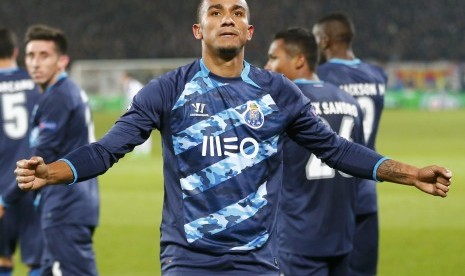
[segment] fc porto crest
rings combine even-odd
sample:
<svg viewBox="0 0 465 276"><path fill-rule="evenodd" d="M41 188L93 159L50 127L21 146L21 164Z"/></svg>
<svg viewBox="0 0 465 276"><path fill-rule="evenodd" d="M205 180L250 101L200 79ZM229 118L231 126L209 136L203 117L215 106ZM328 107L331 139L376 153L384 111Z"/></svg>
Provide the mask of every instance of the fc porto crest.
<svg viewBox="0 0 465 276"><path fill-rule="evenodd" d="M264 122L264 116L258 104L254 101L249 101L247 104L247 109L243 114L243 118L245 122L248 126L252 128L257 129L263 126Z"/></svg>

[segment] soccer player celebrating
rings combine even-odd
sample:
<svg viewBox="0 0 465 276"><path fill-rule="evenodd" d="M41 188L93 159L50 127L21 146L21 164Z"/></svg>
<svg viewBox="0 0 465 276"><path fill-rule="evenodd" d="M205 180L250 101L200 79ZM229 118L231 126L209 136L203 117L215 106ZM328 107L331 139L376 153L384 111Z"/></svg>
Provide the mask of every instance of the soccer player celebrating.
<svg viewBox="0 0 465 276"><path fill-rule="evenodd" d="M278 275L276 223L277 207L282 180L282 154L283 138L286 133L299 144L314 152L318 158L340 170L362 177L413 185L427 193L444 197L449 190L451 173L442 167L432 166L420 169L414 166L387 159L373 151L339 137L325 125L313 111L310 102L291 81L282 76L253 66L244 60L244 46L252 37L255 28L249 24L249 9L246 0L201 0L198 9L198 23L193 25L193 34L202 44L202 58L159 77L150 82L135 96L131 107L100 141L80 148L67 155L60 161L49 163L38 157L18 161L16 171L18 186L24 190L33 190L47 185L72 183L94 177L105 172L120 158L148 138L153 129L159 130L162 137L164 168L165 196L161 229L161 268L164 275Z"/></svg>
<svg viewBox="0 0 465 276"><path fill-rule="evenodd" d="M283 148L283 161L284 165L282 194L278 219L278 233L280 264L281 272L285 275L347 275L349 270L348 256L351 251L355 226L355 205L357 185L361 180L334 170L326 165L310 151L298 145L289 138L285 138ZM265 68L282 74L295 82L305 96L311 100L317 114L337 133L345 138L364 145L362 113L357 101L350 95L333 85L319 80L315 72L318 61L318 47L314 38L308 30L301 28L294 28L276 33L268 52L268 61Z"/></svg>
<svg viewBox="0 0 465 276"><path fill-rule="evenodd" d="M29 157L33 154L29 146L29 137L30 129L29 118L34 106L38 99L39 95L38 89L27 73L18 67L16 61L18 54L17 40L14 32L1 27L0 35L0 169L0 276L12 275L13 265L12 257L19 242L21 253L22 262L30 267L29 276L39 275L42 250L42 240L40 228L40 216L38 210L34 206L34 193L23 194L17 187L15 177L11 170L15 169L15 160ZM9 201L2 196L6 194L12 194Z"/></svg>
<svg viewBox="0 0 465 276"><path fill-rule="evenodd" d="M73 81L69 79L65 70L69 61L67 53L67 41L63 31L44 25L34 25L29 28L25 36L25 63L32 78L40 87L41 97L32 117L33 130L31 136L31 142L36 155L41 156L45 162L52 162L79 147L88 144L93 140L93 126L87 96ZM95 227L97 226L99 213L99 197L97 179L89 177L74 186L56 185L44 187L40 190L42 203L41 207L42 217L41 222L44 235L44 255L42 259L42 275L97 275L92 239Z"/></svg>
<svg viewBox="0 0 465 276"><path fill-rule="evenodd" d="M352 48L352 42L355 33L353 23L345 14L335 13L323 17L313 26L313 32L319 44L322 59L328 61L318 67L318 74L321 79L334 84L353 96L357 99L364 113L364 124L365 140L369 148L375 150L375 142L384 102L384 94L387 81L386 73L379 67L363 62L355 57ZM378 257L379 231L376 182L372 180L364 180L359 185L356 209L356 231L354 241L354 248L350 257L351 275L376 275Z"/></svg>

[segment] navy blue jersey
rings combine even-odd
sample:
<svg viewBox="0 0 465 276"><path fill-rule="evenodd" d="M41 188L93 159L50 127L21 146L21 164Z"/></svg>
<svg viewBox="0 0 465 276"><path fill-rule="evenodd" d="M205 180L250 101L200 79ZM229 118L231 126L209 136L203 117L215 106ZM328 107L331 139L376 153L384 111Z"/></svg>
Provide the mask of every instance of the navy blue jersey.
<svg viewBox="0 0 465 276"><path fill-rule="evenodd" d="M318 76L323 80L332 83L356 98L360 105L364 113L364 124L365 140L368 147L375 150L375 142L382 111L384 106L384 97L387 81L386 73L380 67L360 61L359 59L351 60L332 59L318 67Z"/></svg>
<svg viewBox="0 0 465 276"><path fill-rule="evenodd" d="M84 91L82 90L63 73L58 81L46 90L41 97L32 117L33 128L31 134L31 143L36 155L44 158L45 162L49 163L58 159L73 150L94 140L93 135L93 126L87 97ZM93 178L77 185L53 185L44 187L41 191L42 199L42 227L45 228L60 224L81 224L94 226L98 223L99 201L97 179Z"/></svg>
<svg viewBox="0 0 465 276"><path fill-rule="evenodd" d="M371 149L375 149L375 143L380 120L384 104L384 97L387 81L387 77L384 71L380 67L369 64L357 59L352 60L330 59L329 61L319 66L317 71L319 77L323 80L334 84L357 99L364 113L364 128L366 145ZM361 183L357 205L357 213L363 214L377 211L376 188L376 183L371 181L364 181L367 183Z"/></svg>
<svg viewBox="0 0 465 276"><path fill-rule="evenodd" d="M17 187L14 172L17 160L29 158L33 155L29 146L30 118L33 108L37 101L39 96L38 89L27 73L23 70L16 67L14 68L0 70L0 177L0 193L4 193L7 190L14 190L16 195L22 194Z"/></svg>
<svg viewBox="0 0 465 276"><path fill-rule="evenodd" d="M284 167L282 197L280 203L280 210L278 218L279 251L293 254L316 257L337 256L348 253L351 249L355 225L355 206L358 178L352 177L334 169L325 164L312 153L286 137L283 148ZM300 79L295 81L304 94L311 100L317 114L340 136L360 144L364 144L362 113L357 101L352 97L332 84L319 81L311 81Z"/></svg>
<svg viewBox="0 0 465 276"><path fill-rule="evenodd" d="M374 152L340 138L321 121L311 108L310 102L292 82L280 75L256 68L245 62L241 76L236 78L222 78L210 72L200 59L192 63L170 72L150 82L136 95L130 108L100 141L73 152L64 158L72 165L77 181L103 173L122 156L146 140L153 129L161 130L163 148L165 193L161 230L161 248L162 270L166 272L172 268L178 271L203 270L239 270L237 266L230 267L234 262L259 251L266 253L266 258L247 259L237 265L263 272L261 263L269 270L278 271L271 256L277 256L276 231L276 217L278 200L282 181L282 144L285 133L306 147L328 163L361 176L370 178L376 165L382 157ZM192 261L188 251L200 253L205 259ZM358 168L354 167L355 159L359 164Z"/></svg>

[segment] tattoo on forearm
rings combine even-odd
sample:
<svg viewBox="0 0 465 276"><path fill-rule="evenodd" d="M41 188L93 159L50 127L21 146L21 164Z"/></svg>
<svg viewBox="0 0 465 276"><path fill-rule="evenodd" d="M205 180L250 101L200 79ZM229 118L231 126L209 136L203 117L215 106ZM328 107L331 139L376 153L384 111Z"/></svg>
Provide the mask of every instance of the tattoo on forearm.
<svg viewBox="0 0 465 276"><path fill-rule="evenodd" d="M408 168L404 164L397 162L393 160L386 160L379 166L378 171L378 176L380 179L392 182L400 183L405 184L410 184L407 182L409 177L408 171Z"/></svg>

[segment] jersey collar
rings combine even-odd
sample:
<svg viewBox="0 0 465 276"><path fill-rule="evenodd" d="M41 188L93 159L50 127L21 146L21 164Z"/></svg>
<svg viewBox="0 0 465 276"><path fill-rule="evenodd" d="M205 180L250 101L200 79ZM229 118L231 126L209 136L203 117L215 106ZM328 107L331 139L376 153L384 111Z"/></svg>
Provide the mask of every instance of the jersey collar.
<svg viewBox="0 0 465 276"><path fill-rule="evenodd" d="M299 84L323 84L323 81L310 80L302 78L298 78L300 79L296 79L295 78L294 83Z"/></svg>
<svg viewBox="0 0 465 276"><path fill-rule="evenodd" d="M45 94L49 93L53 88L58 83L63 79L64 79L69 75L65 72L63 72L57 77L57 81L50 86L48 87L47 88L44 93Z"/></svg>
<svg viewBox="0 0 465 276"><path fill-rule="evenodd" d="M1 68L0 70L0 74L6 74L14 72L18 70L19 68L16 66L12 67L6 68Z"/></svg>
<svg viewBox="0 0 465 276"><path fill-rule="evenodd" d="M333 58L328 61L330 63L341 64L351 66L357 65L361 63L361 60L357 58L350 60L341 59L335 58Z"/></svg>
<svg viewBox="0 0 465 276"><path fill-rule="evenodd" d="M247 83L256 87L260 88L260 86L255 83L252 79L250 79L249 75L251 67L249 63L244 60L243 63L244 68L243 69L240 76L243 81ZM198 77L200 73L201 78L202 77L208 77L210 73L209 69L206 67L203 61L203 59L200 59L200 63L201 71L195 76Z"/></svg>

